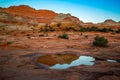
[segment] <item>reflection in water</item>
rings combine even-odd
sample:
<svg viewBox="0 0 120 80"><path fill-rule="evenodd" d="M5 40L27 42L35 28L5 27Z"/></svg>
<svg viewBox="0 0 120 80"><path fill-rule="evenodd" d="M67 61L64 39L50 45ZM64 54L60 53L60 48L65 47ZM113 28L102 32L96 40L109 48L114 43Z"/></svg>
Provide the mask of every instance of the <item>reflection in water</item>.
<svg viewBox="0 0 120 80"><path fill-rule="evenodd" d="M48 68L55 69L64 69L75 66L84 65L94 65L94 62L92 61L96 60L92 57L88 56L78 56L75 54L51 54L53 55L48 55L40 56L37 60L38 63L47 65L48 66L50 67Z"/></svg>
<svg viewBox="0 0 120 80"><path fill-rule="evenodd" d="M75 66L84 65L94 65L94 62L92 61L96 60L92 57L88 56L80 56L78 59L73 61L69 64L65 64L61 65L62 64L57 64L49 68L56 69L64 69Z"/></svg>
<svg viewBox="0 0 120 80"><path fill-rule="evenodd" d="M78 58L80 57L75 54L50 54L52 55L48 55L40 56L37 60L37 62L48 65L49 66L53 66L57 64L70 64L72 61L77 59Z"/></svg>
<svg viewBox="0 0 120 80"><path fill-rule="evenodd" d="M118 62L115 60L108 59L105 61L110 62Z"/></svg>

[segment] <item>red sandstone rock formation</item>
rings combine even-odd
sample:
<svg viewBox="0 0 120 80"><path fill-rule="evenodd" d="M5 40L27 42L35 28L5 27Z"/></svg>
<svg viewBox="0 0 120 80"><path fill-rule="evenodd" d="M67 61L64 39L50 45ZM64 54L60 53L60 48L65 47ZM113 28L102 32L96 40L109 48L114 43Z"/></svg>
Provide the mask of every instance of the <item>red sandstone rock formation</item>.
<svg viewBox="0 0 120 80"><path fill-rule="evenodd" d="M18 6L12 6L7 8L3 8L2 10L14 16L19 16L24 18L28 21L33 20L37 20L38 23L42 23L40 22L45 23L50 23L53 18L57 16L57 13L54 12L49 10L35 10L35 9L25 5L22 5Z"/></svg>
<svg viewBox="0 0 120 80"><path fill-rule="evenodd" d="M26 27L29 27L29 30L34 28L35 29L39 29L41 26L41 24L45 24L45 26L42 25L42 27L46 27L46 25L48 25L52 27L52 28L56 30L60 30L61 29L63 30L67 28L74 28L75 30L80 28L80 26L83 27L92 27L105 28L103 27L107 28L116 29L114 30L119 29L120 29L120 22L116 22L111 19L105 20L104 22L95 24L91 22L87 23L85 23L80 20L76 17L71 15L72 14L65 14L61 13L59 14L49 10L37 10L28 6L24 5L19 5L21 6L11 6L7 8L1 8L0 6L0 26L6 26L7 24L7 29L10 25L11 28L14 27L14 29L19 29L19 26L23 26L22 29L23 31L24 29L24 26L26 28L25 31L27 29ZM59 28L60 26L60 29Z"/></svg>

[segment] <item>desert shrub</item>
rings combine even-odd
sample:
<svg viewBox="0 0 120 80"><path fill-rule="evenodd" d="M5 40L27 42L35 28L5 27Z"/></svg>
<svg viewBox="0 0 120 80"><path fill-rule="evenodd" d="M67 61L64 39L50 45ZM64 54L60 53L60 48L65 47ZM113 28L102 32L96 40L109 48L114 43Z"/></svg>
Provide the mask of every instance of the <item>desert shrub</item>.
<svg viewBox="0 0 120 80"><path fill-rule="evenodd" d="M30 34L28 34L26 35L29 40L30 38Z"/></svg>
<svg viewBox="0 0 120 80"><path fill-rule="evenodd" d="M99 29L98 28L93 26L94 27L90 27L84 28L86 27L81 27L80 30L82 32L95 31L99 31Z"/></svg>
<svg viewBox="0 0 120 80"><path fill-rule="evenodd" d="M7 44L12 44L14 42L12 41L8 41Z"/></svg>
<svg viewBox="0 0 120 80"><path fill-rule="evenodd" d="M98 31L99 29L98 28L93 26L94 27L89 28L88 26L88 31Z"/></svg>
<svg viewBox="0 0 120 80"><path fill-rule="evenodd" d="M88 38L88 35L85 35L85 38Z"/></svg>
<svg viewBox="0 0 120 80"><path fill-rule="evenodd" d="M67 27L63 30L65 31L69 31L73 28L70 27Z"/></svg>
<svg viewBox="0 0 120 80"><path fill-rule="evenodd" d="M46 26L48 27L42 28L38 31L41 32L50 32L51 31L52 32L56 30L52 27L50 26Z"/></svg>
<svg viewBox="0 0 120 80"><path fill-rule="evenodd" d="M49 31L49 27L45 27L44 31L47 32Z"/></svg>
<svg viewBox="0 0 120 80"><path fill-rule="evenodd" d="M49 27L49 31L53 32L54 31L56 30L54 29L50 26Z"/></svg>
<svg viewBox="0 0 120 80"><path fill-rule="evenodd" d="M67 33L65 33L61 35L60 34L59 38L68 39L69 37Z"/></svg>
<svg viewBox="0 0 120 80"><path fill-rule="evenodd" d="M30 34L25 35L28 36L30 36Z"/></svg>
<svg viewBox="0 0 120 80"><path fill-rule="evenodd" d="M43 34L39 34L39 37L43 37L45 35Z"/></svg>
<svg viewBox="0 0 120 80"><path fill-rule="evenodd" d="M104 47L107 46L108 42L108 40L103 37L97 36L96 36L93 42L93 45L96 46Z"/></svg>
<svg viewBox="0 0 120 80"><path fill-rule="evenodd" d="M110 32L114 32L114 30L110 28L107 30Z"/></svg>
<svg viewBox="0 0 120 80"><path fill-rule="evenodd" d="M87 28L81 27L80 30L80 32L87 32L88 31Z"/></svg>
<svg viewBox="0 0 120 80"><path fill-rule="evenodd" d="M102 32L108 32L110 31L106 28L103 28L98 31Z"/></svg>
<svg viewBox="0 0 120 80"><path fill-rule="evenodd" d="M63 30L66 31L76 31L78 30L74 28L76 27L67 27Z"/></svg>
<svg viewBox="0 0 120 80"><path fill-rule="evenodd" d="M60 27L61 25L61 23L59 23L58 22L57 27Z"/></svg>
<svg viewBox="0 0 120 80"><path fill-rule="evenodd" d="M120 29L119 28L116 32L116 33L120 33Z"/></svg>
<svg viewBox="0 0 120 80"><path fill-rule="evenodd" d="M32 37L29 36L26 38L30 39Z"/></svg>
<svg viewBox="0 0 120 80"><path fill-rule="evenodd" d="M104 27L105 28L100 29L94 26L92 27L86 27L88 28L82 27L80 28L80 32L87 32L92 31L105 32L114 32L114 30L110 28L108 29ZM118 32L119 32L119 31L118 30Z"/></svg>

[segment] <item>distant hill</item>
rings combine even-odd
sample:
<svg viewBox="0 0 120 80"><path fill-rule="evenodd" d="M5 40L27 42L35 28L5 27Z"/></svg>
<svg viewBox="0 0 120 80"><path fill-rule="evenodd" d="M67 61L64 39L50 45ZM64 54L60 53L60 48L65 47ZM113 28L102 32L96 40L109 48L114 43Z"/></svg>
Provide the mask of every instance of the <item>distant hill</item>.
<svg viewBox="0 0 120 80"><path fill-rule="evenodd" d="M85 23L78 18L68 13L69 14L65 14L61 13L59 14L53 11L49 10L37 10L26 5L22 5L18 6L11 6L7 8L1 8L0 6L0 26L4 27L7 26L7 28L14 29L22 30L26 29L24 30L39 29L44 28L49 25L50 26L55 30L58 30L63 29L63 30L67 28L67 29L70 28L75 28L76 30L80 28L81 27L90 27L95 26L99 28L103 28L103 27L116 29L120 28L120 22L115 22L114 20L110 19L105 20L104 22L95 24L91 22ZM22 27L22 28L20 27L21 25Z"/></svg>
<svg viewBox="0 0 120 80"><path fill-rule="evenodd" d="M19 16L25 18L26 20L33 19L37 20L37 22L42 22L49 23L52 21L50 20L57 16L57 13L54 12L49 10L35 10L35 9L30 7L26 5L21 5L19 6L11 6L7 8L3 8L2 10L14 16Z"/></svg>

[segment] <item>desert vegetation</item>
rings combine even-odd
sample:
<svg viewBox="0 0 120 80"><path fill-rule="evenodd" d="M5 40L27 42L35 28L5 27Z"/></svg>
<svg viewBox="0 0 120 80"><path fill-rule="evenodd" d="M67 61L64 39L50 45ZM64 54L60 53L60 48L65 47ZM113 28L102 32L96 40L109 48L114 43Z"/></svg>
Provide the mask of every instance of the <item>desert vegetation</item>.
<svg viewBox="0 0 120 80"><path fill-rule="evenodd" d="M81 32L107 32L105 33L111 32L120 33L120 29L115 30L111 28L106 28L104 27L105 28L94 27L96 26L88 27L81 27L81 26L77 28L75 27L71 27L69 26L63 29L62 30L60 26L56 28L58 29L57 30L53 28L52 26L48 26L44 28L42 28L41 27L40 32L49 32L58 31L58 30L61 31L68 31Z"/></svg>
<svg viewBox="0 0 120 80"><path fill-rule="evenodd" d="M110 28L105 28L105 27L100 29L97 27L93 27L95 26L91 27L86 27L88 28L82 27L80 28L80 32L89 32L93 31L98 32L116 32L116 31ZM118 30L119 30L119 29L118 28Z"/></svg>
<svg viewBox="0 0 120 80"><path fill-rule="evenodd" d="M67 33L63 33L63 34L58 36L58 38L67 39L69 39L69 37Z"/></svg>
<svg viewBox="0 0 120 80"><path fill-rule="evenodd" d="M115 33L120 33L120 29L119 29L115 31L117 32Z"/></svg>
<svg viewBox="0 0 120 80"><path fill-rule="evenodd" d="M94 38L93 45L95 46L106 47L108 44L108 40L103 37L97 36Z"/></svg>

